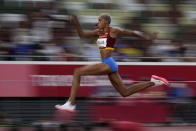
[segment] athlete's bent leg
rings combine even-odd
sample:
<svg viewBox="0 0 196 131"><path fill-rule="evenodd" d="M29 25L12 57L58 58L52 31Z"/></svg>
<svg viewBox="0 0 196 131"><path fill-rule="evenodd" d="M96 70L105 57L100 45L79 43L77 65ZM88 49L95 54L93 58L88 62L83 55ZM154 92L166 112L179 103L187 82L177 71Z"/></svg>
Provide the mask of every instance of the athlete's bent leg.
<svg viewBox="0 0 196 131"><path fill-rule="evenodd" d="M79 68L77 68L74 72L72 84L71 93L68 101L63 105L58 105L54 106L58 109L60 109L70 111L74 111L75 109L75 105L74 107L75 101L75 100L78 90L80 84L80 80L81 76L90 75L102 75L111 73L112 71L109 66L105 63L100 63L98 64L97 64L86 66Z"/></svg>
<svg viewBox="0 0 196 131"><path fill-rule="evenodd" d="M74 104L75 103L75 99L79 85L80 85L80 78L81 76L90 75L100 75L107 74L111 72L112 72L109 66L105 63L101 63L99 64L91 65L76 69L74 73L72 84L71 93L69 100L72 103L70 104Z"/></svg>
<svg viewBox="0 0 196 131"><path fill-rule="evenodd" d="M124 97L131 95L137 92L147 88L154 85L154 83L152 82L147 82L135 84L130 87L127 89L125 88L120 76L118 73L119 72L114 72L116 73L110 73L108 76L112 84L119 93Z"/></svg>
<svg viewBox="0 0 196 131"><path fill-rule="evenodd" d="M155 78L154 74L152 79L151 77L151 81L147 82L140 83L131 85L128 89L125 88L121 79L120 74L119 76L118 72L114 72L116 73L110 73L108 76L112 84L119 93L124 97L131 95L137 92L145 89L152 86L156 85L167 84L165 85L169 84L166 82L168 81L163 78L156 76ZM163 79L165 80L162 80Z"/></svg>

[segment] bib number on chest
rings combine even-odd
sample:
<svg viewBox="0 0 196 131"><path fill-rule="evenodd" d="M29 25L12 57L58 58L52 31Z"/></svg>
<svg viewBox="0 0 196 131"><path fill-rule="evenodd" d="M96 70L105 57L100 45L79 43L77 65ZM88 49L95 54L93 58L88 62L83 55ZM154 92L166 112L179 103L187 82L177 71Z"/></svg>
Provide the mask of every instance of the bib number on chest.
<svg viewBox="0 0 196 131"><path fill-rule="evenodd" d="M106 47L107 43L107 38L99 38L98 40L97 38L97 43L98 47Z"/></svg>

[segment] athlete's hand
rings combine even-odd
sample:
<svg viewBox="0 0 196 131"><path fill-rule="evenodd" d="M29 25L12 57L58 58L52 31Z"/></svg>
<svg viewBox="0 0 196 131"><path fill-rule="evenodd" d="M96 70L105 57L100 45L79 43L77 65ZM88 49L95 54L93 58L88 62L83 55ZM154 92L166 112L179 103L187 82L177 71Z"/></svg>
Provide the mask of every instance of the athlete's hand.
<svg viewBox="0 0 196 131"><path fill-rule="evenodd" d="M160 32L155 32L146 39L148 40L155 40L157 37L159 33Z"/></svg>
<svg viewBox="0 0 196 131"><path fill-rule="evenodd" d="M72 15L71 14L70 19L71 24L73 21L74 24L78 22L78 20L76 16Z"/></svg>

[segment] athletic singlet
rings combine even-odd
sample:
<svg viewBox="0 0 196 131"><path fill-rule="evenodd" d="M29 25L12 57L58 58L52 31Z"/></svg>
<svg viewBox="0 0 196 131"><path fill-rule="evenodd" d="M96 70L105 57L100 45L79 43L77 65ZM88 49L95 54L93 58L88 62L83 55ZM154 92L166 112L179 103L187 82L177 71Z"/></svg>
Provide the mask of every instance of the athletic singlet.
<svg viewBox="0 0 196 131"><path fill-rule="evenodd" d="M110 26L106 32L102 31L99 31L98 34L99 36L97 40L97 44L100 49L103 49L114 50L114 46L116 41L116 38L112 38L110 35L110 32L111 28Z"/></svg>

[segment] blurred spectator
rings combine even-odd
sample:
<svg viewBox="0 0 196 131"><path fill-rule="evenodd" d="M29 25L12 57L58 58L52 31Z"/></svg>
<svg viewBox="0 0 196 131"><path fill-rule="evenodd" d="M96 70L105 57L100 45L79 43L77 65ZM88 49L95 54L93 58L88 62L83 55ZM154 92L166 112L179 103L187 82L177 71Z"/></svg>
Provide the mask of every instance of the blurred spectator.
<svg viewBox="0 0 196 131"><path fill-rule="evenodd" d="M179 62L183 61L183 59L179 57L183 57L185 55L186 49L182 44L182 43L178 41L164 40L157 40L150 46L149 47L147 52L149 55L150 56L157 57L156 61L171 62ZM164 56L166 58L160 58Z"/></svg>
<svg viewBox="0 0 196 131"><path fill-rule="evenodd" d="M8 1L1 1L0 7L2 11L0 14L0 29L1 55L6 56L1 60L35 60L31 58L24 58L9 57L4 55L23 55L27 56L34 55L49 55L47 54L38 54L39 50L48 45L55 39L63 39L63 49L76 56L73 60L99 60L94 57L99 57L95 51L94 40L87 40L85 39L79 40L75 33L75 29L72 28L72 24L68 20L70 12L73 14L80 16L81 23L85 29L93 29L97 22L97 17L100 13L105 12L110 13L113 18L112 25L122 27L133 30L139 30L145 32L160 32L159 39L171 41L168 43L155 41L155 43L145 41L137 40L134 38L122 38L116 45L116 51L114 54L119 61L189 61L195 61L194 57L196 53L194 52L193 47L195 43L195 25L196 12L193 10L195 1L191 0L185 1L172 0L174 1L150 0L152 1L144 0L127 0L117 1L109 0L105 1L101 0L79 1L75 2L70 0L62 1L49 0L44 1L40 0L21 1L17 0L10 0ZM91 58L85 58L88 56L87 49L92 53ZM55 59L50 59L44 56L44 58L39 60L53 60ZM144 57L164 57L162 58L146 58ZM76 59L78 53L81 57ZM84 45L79 43L85 43L85 47L81 48ZM178 57L188 57L185 59ZM63 60L71 60L69 59L60 59ZM74 51L69 50L74 48ZM123 46L127 43L126 47ZM163 58L165 57L170 59Z"/></svg>

